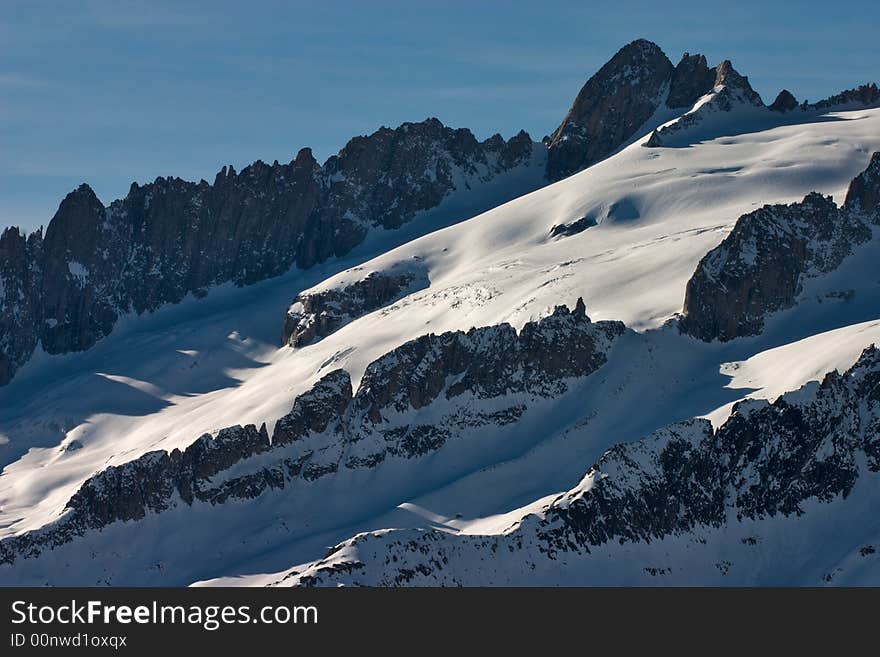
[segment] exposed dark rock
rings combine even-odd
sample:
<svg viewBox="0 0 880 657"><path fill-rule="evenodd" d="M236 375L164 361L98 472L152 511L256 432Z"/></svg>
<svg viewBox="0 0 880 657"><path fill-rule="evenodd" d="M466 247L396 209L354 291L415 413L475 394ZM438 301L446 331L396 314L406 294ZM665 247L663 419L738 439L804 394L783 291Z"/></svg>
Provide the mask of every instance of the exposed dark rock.
<svg viewBox="0 0 880 657"><path fill-rule="evenodd" d="M844 106L862 106L866 107L880 104L880 89L876 83L870 83L861 85L851 89L845 90L840 93L809 106L810 108L822 110L837 108Z"/></svg>
<svg viewBox="0 0 880 657"><path fill-rule="evenodd" d="M871 346L843 376L833 371L826 376L814 397L801 404L783 397L774 402L746 402L715 432L706 420L671 426L642 443L618 446L607 452L592 471L594 484L588 493L551 508L542 537L560 550L567 540L583 545L596 545L612 540L643 541L692 530L697 525L718 527L725 523L728 510L733 509L737 518L759 519L778 515L800 515L807 500L829 502L838 496L847 497L859 475L858 458L866 458L868 471L877 472L880 467L877 457L880 444L880 425L869 415L860 414L860 404L867 403L876 411L880 406L875 389L880 379L880 351Z"/></svg>
<svg viewBox="0 0 880 657"><path fill-rule="evenodd" d="M571 236L582 232L587 229L598 225L597 219L593 215L588 215L568 224L555 225L550 229L550 237L565 236Z"/></svg>
<svg viewBox="0 0 880 657"><path fill-rule="evenodd" d="M675 137L702 123L709 117L720 112L730 112L737 108L759 108L764 106L760 96L752 89L747 77L740 75L733 67L729 60L725 60L714 69L716 77L710 90L714 92L712 97L694 110L681 116L678 120L662 128L656 129L644 146L649 147L657 147L668 146L674 143Z"/></svg>
<svg viewBox="0 0 880 657"><path fill-rule="evenodd" d="M5 384L27 360L35 348L37 339L35 330L40 320L40 309L36 301L42 277L41 267L43 244L42 229L25 238L17 228L7 228L0 236L0 384Z"/></svg>
<svg viewBox="0 0 880 657"><path fill-rule="evenodd" d="M787 89L783 89L777 96L773 103L769 107L770 111L775 111L783 113L794 110L798 107L798 101Z"/></svg>
<svg viewBox="0 0 880 657"><path fill-rule="evenodd" d="M524 132L505 142L498 134L480 143L469 131L449 129L433 118L420 123L406 123L396 129L383 128L369 136L355 138L321 167L306 148L290 163L269 165L258 161L238 173L231 167L220 170L213 184L187 182L177 178L158 178L148 185L132 185L128 195L105 208L88 186L82 185L64 199L43 237L38 233L25 240L15 230L5 231L0 248L0 384L7 383L39 343L52 354L88 349L111 331L120 314L140 313L182 300L188 294L203 295L208 287L225 282L246 285L284 273L292 267L308 268L333 256L341 256L360 243L371 227L398 228L421 211L436 207L451 191L490 178L530 160L533 144Z"/></svg>
<svg viewBox="0 0 880 657"><path fill-rule="evenodd" d="M740 74L735 70L729 60L724 60L717 68L715 87L723 86L724 90L719 93L719 108L725 111L729 110L733 104L738 101L755 106L762 107L763 102L759 94L752 89L747 77Z"/></svg>
<svg viewBox="0 0 880 657"><path fill-rule="evenodd" d="M273 447L289 444L311 433L319 433L325 431L332 421L340 419L349 405L353 397L351 380L347 372L340 369L329 373L316 383L308 393L301 395L296 399L291 412L280 419L276 424L272 440Z"/></svg>
<svg viewBox="0 0 880 657"><path fill-rule="evenodd" d="M869 224L878 222L877 201L880 184L880 158L875 154L868 169L853 181L845 205L839 209L830 198L812 192L801 202L789 205L769 205L741 217L729 235L702 259L687 285L681 330L702 340L726 340L759 333L768 314L793 306L806 279L833 271L852 253L854 247L868 241L872 235Z"/></svg>
<svg viewBox="0 0 880 657"><path fill-rule="evenodd" d="M618 322L590 322L581 298L572 312L560 305L551 316L525 325L518 335L508 324L425 336L406 343L370 364L354 397L349 375L342 370L332 371L296 399L291 412L277 421L271 440L265 426L235 426L201 437L184 450L150 452L131 462L108 468L87 480L67 504L68 513L50 527L0 541L0 563L11 563L17 558L38 556L42 551L114 522L138 520L183 504L223 504L231 499L243 501L305 481L313 482L344 470L373 468L389 458L414 459L440 450L449 440L478 439L480 428L514 424L527 410L522 393L533 399L557 397L567 391L570 379L587 376L606 363L607 353L625 328ZM428 422L420 418L420 409L431 406ZM485 408L474 400L488 400Z"/></svg>
<svg viewBox="0 0 880 657"><path fill-rule="evenodd" d="M858 176L851 181L844 204L845 210L866 215L876 223L880 222L880 172L880 152L874 152L867 168Z"/></svg>
<svg viewBox="0 0 880 657"><path fill-rule="evenodd" d="M663 101L675 69L669 60L656 44L642 39L632 42L623 48L594 75L590 78L578 94L566 117L551 137L548 156L547 175L550 180L559 180L609 155L634 134L652 115Z"/></svg>
<svg viewBox="0 0 880 657"><path fill-rule="evenodd" d="M663 144L660 137L659 131L656 127L652 132L649 138L643 145L644 147L653 148L661 147Z"/></svg>
<svg viewBox="0 0 880 657"><path fill-rule="evenodd" d="M561 395L562 379L587 375L605 362L605 354L612 341L625 330L621 322L600 322L593 324L586 315L583 301L579 300L573 312L560 305L550 317L525 325L519 334L508 324L420 337L397 348L370 365L364 375L355 403L374 422L380 422L385 408L403 412L410 408L418 409L430 404L444 391L448 400L468 391L479 398L497 397L512 392L528 392L544 396ZM455 377L455 383L446 383L449 376Z"/></svg>
<svg viewBox="0 0 880 657"><path fill-rule="evenodd" d="M649 544L670 536L699 536L700 531L721 529L741 522L802 515L817 504L847 499L859 478L880 473L880 350L870 346L846 373L829 372L821 384L774 401L748 401L735 406L729 419L717 430L704 418L671 425L638 442L617 445L606 452L575 488L560 496L543 511L526 517L513 529L499 535L457 535L434 530L406 530L361 534L335 547L324 559L290 574L280 582L306 586L346 584L382 586L411 585L487 585L529 581L529 564L586 559L601 545ZM651 575L671 574L694 559L679 564L664 546L664 566L642 568ZM727 531L731 542L757 546L758 539ZM729 573L732 563L714 561L723 573ZM863 557L874 553L873 545L859 551ZM492 558L500 554L511 554L510 560ZM472 565L484 562L492 565L475 569ZM557 567L561 583L567 573Z"/></svg>
<svg viewBox="0 0 880 657"><path fill-rule="evenodd" d="M418 289L428 286L427 276L422 272L411 269L398 272L372 272L362 279L340 288L331 288L315 292L306 291L298 295L285 317L282 332L282 341L293 347L305 346L336 331L344 325L359 317L374 311Z"/></svg>
<svg viewBox="0 0 880 657"><path fill-rule="evenodd" d="M724 522L726 509L735 508L737 517L754 519L803 513L803 502L814 499L827 503L838 496L847 497L859 475L857 460L862 454L870 472L879 471L880 423L858 410L865 403L875 410L880 409L876 388L880 378L880 351L870 346L845 374L828 373L814 395L801 403L783 395L775 402L744 402L716 432L705 419L684 425L685 432L674 426L637 445L621 445L609 451L594 469L596 483L578 510L597 512L590 521L579 513L577 522L567 506L567 529L583 527L594 533L594 538L581 534L579 541L595 544L614 538L644 540L690 529L696 524L719 526ZM653 513L639 516L631 534L622 536L615 507L626 507L629 519L634 508L654 509ZM667 500L651 499L658 490L666 491ZM604 524L604 537L595 538L595 531ZM599 493L597 503L592 500L592 493ZM656 513L665 506L669 511Z"/></svg>
<svg viewBox="0 0 880 657"><path fill-rule="evenodd" d="M692 55L685 53L673 73L670 89L666 104L669 108L691 108L698 99L712 90L715 83L717 72L715 68L709 68L705 56L701 54Z"/></svg>

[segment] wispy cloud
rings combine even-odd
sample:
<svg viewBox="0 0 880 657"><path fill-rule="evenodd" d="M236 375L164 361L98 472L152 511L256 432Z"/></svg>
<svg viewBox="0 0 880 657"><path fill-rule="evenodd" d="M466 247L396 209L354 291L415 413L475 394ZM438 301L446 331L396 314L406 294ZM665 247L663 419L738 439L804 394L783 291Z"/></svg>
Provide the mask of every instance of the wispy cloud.
<svg viewBox="0 0 880 657"><path fill-rule="evenodd" d="M0 73L0 87L7 88L45 88L51 86L50 82L46 80L24 75L13 73Z"/></svg>
<svg viewBox="0 0 880 657"><path fill-rule="evenodd" d="M187 8L183 3L148 3L142 4L111 2L91 2L88 6L88 11L83 14L83 20L101 28L125 30L141 30L147 28L189 28L203 25L209 17L206 13L197 11L193 7Z"/></svg>

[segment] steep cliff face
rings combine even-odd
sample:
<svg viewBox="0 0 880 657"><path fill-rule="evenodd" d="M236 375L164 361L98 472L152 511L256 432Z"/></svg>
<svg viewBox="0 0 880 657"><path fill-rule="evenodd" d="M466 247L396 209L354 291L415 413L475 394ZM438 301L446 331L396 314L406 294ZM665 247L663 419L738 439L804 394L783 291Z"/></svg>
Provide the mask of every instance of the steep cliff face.
<svg viewBox="0 0 880 657"><path fill-rule="evenodd" d="M866 107L877 106L880 102L880 87L875 83L869 83L845 90L826 99L821 100L811 105L807 104L807 108L822 110L837 109L848 107Z"/></svg>
<svg viewBox="0 0 880 657"><path fill-rule="evenodd" d="M36 345L35 327L40 314L37 301L42 277L41 269L43 245L42 230L26 237L15 228L7 228L0 236L0 384L8 382L17 370L29 357Z"/></svg>
<svg viewBox="0 0 880 657"><path fill-rule="evenodd" d="M635 132L654 112L663 100L674 70L673 65L657 45L645 40L637 40L624 47L594 75L590 78L578 94L570 110L550 139L547 172L549 180L559 180L583 168L609 154Z"/></svg>
<svg viewBox="0 0 880 657"><path fill-rule="evenodd" d="M880 192L880 154L875 153L867 169L852 181L845 203L839 208L830 198L814 193L796 204L767 206L741 217L729 235L702 259L687 286L681 328L687 333L704 341L723 340L760 333L767 315L793 305L806 279L836 270L854 248L872 239L872 225L880 224L880 216L877 211Z"/></svg>
<svg viewBox="0 0 880 657"><path fill-rule="evenodd" d="M871 346L845 374L831 372L818 384L780 398L775 402L745 402L737 406L728 420L716 430L707 420L693 420L669 426L637 443L617 445L606 452L577 485L538 512L522 518L501 535L456 535L440 531L402 530L361 534L337 546L324 558L278 575L277 585L426 585L587 584L605 580L648 583L654 577L670 582L729 578L730 583L757 583L774 578L773 563L782 570L791 533L807 526L804 520L780 533L773 526L790 518L824 520L823 505L838 503L835 512L847 514L847 500L859 482L875 486L880 467L880 351ZM824 556L816 549L810 571L834 570L840 555ZM875 552L855 542L846 548L866 558ZM755 569L755 549L759 549L765 570Z"/></svg>
<svg viewBox="0 0 880 657"><path fill-rule="evenodd" d="M734 68L729 60L725 60L714 70L715 76L707 91L707 97L675 121L654 131L644 146L657 147L674 145L694 128L711 121L724 120L718 118L735 111L751 111L764 108L763 101L750 85L747 77L739 74Z"/></svg>
<svg viewBox="0 0 880 657"><path fill-rule="evenodd" d="M333 287L315 291L308 290L298 294L284 318L282 330L282 341L293 347L305 346L329 335L351 321L386 305L416 290L427 287L429 283L425 272L416 266L394 268L388 272L380 271L371 272L359 280L340 288Z"/></svg>
<svg viewBox="0 0 880 657"><path fill-rule="evenodd" d="M867 168L851 182L844 204L844 210L862 216L876 224L880 219L880 152L874 152Z"/></svg>
<svg viewBox="0 0 880 657"><path fill-rule="evenodd" d="M769 107L769 110L783 113L792 111L798 108L798 102L794 96L787 90L783 88Z"/></svg>
<svg viewBox="0 0 880 657"><path fill-rule="evenodd" d="M273 491L290 495L309 494L303 486L344 472L369 471L387 461L408 462L439 453L448 444L479 440L493 429L501 431L518 423L533 403L563 395L573 379L589 376L603 365L613 344L625 331L621 322L591 322L580 299L574 310L559 306L552 315L527 325L518 333L507 324L441 334L430 334L402 345L369 365L354 395L349 374L340 369L329 373L296 400L290 413L278 420L270 439L266 426L234 426L201 437L184 450L151 452L129 463L105 469L88 480L68 502L66 515L42 530L7 539L0 543L0 563L13 564L18 558L30 558L115 523L141 520L150 514L189 509L195 522L200 512L198 505L242 504ZM193 540L211 540L201 527Z"/></svg>
<svg viewBox="0 0 880 657"><path fill-rule="evenodd" d="M63 200L43 239L37 234L26 240L13 231L5 231L0 251L0 281L5 305L0 324L0 384L7 383L39 343L52 354L86 350L111 331L120 314L143 313L225 282L246 285L284 273L292 267L307 268L326 259L348 253L373 228L396 229L420 212L436 207L448 195L527 163L534 153L532 140L523 132L506 142L497 135L480 143L469 131L448 129L434 118L352 139L341 152L320 166L305 148L288 164L255 162L239 173L225 166L212 184L163 177L143 187L133 183L128 195L105 208L88 186L82 185Z"/></svg>
<svg viewBox="0 0 880 657"><path fill-rule="evenodd" d="M566 177L609 155L634 135L662 107L688 109L702 96L710 91L716 76L703 55L686 53L676 67L655 43L641 39L628 44L612 57L581 89L566 117L550 138L547 169L548 179L552 181Z"/></svg>
<svg viewBox="0 0 880 657"><path fill-rule="evenodd" d="M685 53L673 72L668 96L666 100L666 105L671 108L690 108L701 97L711 91L715 83L717 72L716 67L709 68L705 55Z"/></svg>
<svg viewBox="0 0 880 657"><path fill-rule="evenodd" d="M868 108L877 106L880 102L880 89L875 82L851 88L814 103L806 101L799 103L792 93L786 89L781 90L768 109L782 113L797 111L808 112L851 109L856 108Z"/></svg>

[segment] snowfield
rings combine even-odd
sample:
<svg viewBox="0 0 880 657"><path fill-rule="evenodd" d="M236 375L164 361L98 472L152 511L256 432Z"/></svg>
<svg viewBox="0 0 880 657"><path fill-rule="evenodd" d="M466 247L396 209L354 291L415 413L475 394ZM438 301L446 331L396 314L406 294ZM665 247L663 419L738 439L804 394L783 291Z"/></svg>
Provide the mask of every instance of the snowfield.
<svg viewBox="0 0 880 657"><path fill-rule="evenodd" d="M515 329L583 296L590 318L622 320L631 330L614 347L606 367L577 384L554 408L553 420L539 440L523 434L515 447L486 452L471 470L427 490L417 481L400 483L399 498L361 513L350 513L328 493L308 499L309 515L325 518L313 527L281 528L263 545L227 545L223 570L195 556L169 580L177 584L263 585L277 581L292 564L309 562L337 543L361 531L434 527L462 535L497 535L577 484L590 465L612 444L636 440L671 422L699 416L721 425L735 402L745 397L773 399L833 370L849 368L866 345L880 341L880 284L874 266L880 250L878 234L831 276L809 283L798 306L772 317L761 336L708 345L683 335L666 323L682 310L685 286L701 258L727 235L739 216L764 204L792 202L815 190L842 202L847 186L880 147L880 109L785 114L748 108L676 133L673 147L645 148L648 133L605 160L580 173L452 225L462 210L453 199L394 233L376 233L346 258L241 289L227 286L145 317L132 317L89 352L58 357L39 354L0 394L0 538L36 529L59 517L72 494L94 473L154 450L186 447L201 434L236 424L274 422L289 411L295 396L333 369L347 369L356 388L367 365L384 353L419 335L509 322ZM280 345L282 319L297 293L345 286L374 272L397 271L402 267L417 270L429 284L307 346L295 349ZM274 525L276 510L241 506L240 519L234 506L217 512L217 521L244 528ZM513 172L491 184L535 186L543 161L538 156L530 170ZM173 534L177 516L164 520L148 518L144 526ZM130 576L131 583L169 582L160 570ZM858 508L876 506L876 494L859 489ZM34 584L41 576L22 565L21 580ZM714 580L698 569L688 575L703 584ZM580 222L581 231L566 235L557 228ZM99 578L100 564L85 564L83 570ZM479 207L491 207L492 189L487 189ZM601 568L582 575L600 583ZM774 528L785 546L786 524ZM648 583L638 572L625 583ZM382 485L375 481L351 481L351 485Z"/></svg>

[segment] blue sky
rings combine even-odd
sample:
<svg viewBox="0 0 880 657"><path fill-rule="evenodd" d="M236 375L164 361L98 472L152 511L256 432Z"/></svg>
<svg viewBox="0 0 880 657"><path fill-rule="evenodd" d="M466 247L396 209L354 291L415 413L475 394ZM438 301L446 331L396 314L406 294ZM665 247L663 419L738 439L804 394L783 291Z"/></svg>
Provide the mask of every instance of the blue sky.
<svg viewBox="0 0 880 657"><path fill-rule="evenodd" d="M0 0L0 224L32 228L49 221L62 197L82 181L90 183L105 203L124 195L133 179L143 183L163 174L210 181L221 166L231 162L238 170L255 159L289 161L301 146L311 146L320 161L336 151L353 135L369 133L378 127L435 116L448 125L470 128L481 139L497 132L507 137L524 127L536 140L556 128L582 83L623 44L640 37L654 40L675 63L684 51L705 53L712 64L729 57L769 103L782 86L811 101L880 76L880 22L874 2L673 2L429 2L155 2L55 2Z"/></svg>

